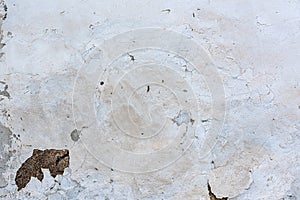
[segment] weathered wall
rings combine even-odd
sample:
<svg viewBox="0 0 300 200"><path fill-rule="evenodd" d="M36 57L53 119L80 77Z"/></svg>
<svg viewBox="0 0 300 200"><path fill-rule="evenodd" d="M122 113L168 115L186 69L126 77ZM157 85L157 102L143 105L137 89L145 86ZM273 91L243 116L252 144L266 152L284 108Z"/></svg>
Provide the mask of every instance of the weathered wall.
<svg viewBox="0 0 300 200"><path fill-rule="evenodd" d="M214 194L218 197L228 197L232 199L300 199L300 161L299 156L300 134L300 69L299 65L300 47L300 2L295 0L257 1L220 0L162 1L63 1L9 1L1 2L2 40L0 58L0 198L7 199L201 199L209 199L208 180ZM35 178L24 188L18 192L14 181L16 172L21 165L32 153L33 149L68 149L70 153L70 167L54 179L45 168L42 184ZM175 145L168 154L157 154L152 153L168 144L181 139L175 135L182 134L186 140ZM214 74L204 70L203 63L211 60ZM146 153L145 157L132 160L132 153ZM157 33L145 28L160 28L162 34L153 36ZM175 31L178 35L166 36L164 31ZM182 50L183 58L170 49ZM153 44L160 47L155 49L146 49ZM124 150L110 149L114 144ZM216 129L218 123L223 123L222 130ZM192 134L192 138L186 138L185 133ZM177 155L181 156L176 162L172 162ZM137 33L136 28L147 32ZM194 41L189 45L187 37ZM141 68L146 63L152 66ZM158 135L149 137L157 131Z"/></svg>

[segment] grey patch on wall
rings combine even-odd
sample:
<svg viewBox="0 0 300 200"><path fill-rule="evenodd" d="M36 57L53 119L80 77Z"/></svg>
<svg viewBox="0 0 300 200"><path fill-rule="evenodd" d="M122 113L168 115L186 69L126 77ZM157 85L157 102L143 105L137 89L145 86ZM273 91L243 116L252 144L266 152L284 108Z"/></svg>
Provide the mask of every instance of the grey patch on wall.
<svg viewBox="0 0 300 200"><path fill-rule="evenodd" d="M6 187L8 183L7 182L3 176L4 171L5 172L7 165L7 161L9 160L10 154L6 149L7 146L11 146L11 138L12 132L7 128L0 124L0 188ZM2 43L3 36L2 25L3 20L6 18L7 12L7 7L5 3L5 2L0 0L0 58L2 57L4 53L1 52L1 50L5 45L6 44ZM3 94L6 96L6 89ZM4 99L1 96L0 101ZM1 90L0 93L1 95Z"/></svg>
<svg viewBox="0 0 300 200"><path fill-rule="evenodd" d="M80 130L74 129L71 133L70 135L72 140L75 142L77 142L80 138L80 133L82 132L78 131Z"/></svg>
<svg viewBox="0 0 300 200"><path fill-rule="evenodd" d="M3 173L4 173L7 167L7 163L11 155L11 151L10 153L6 148L11 146L11 141L12 133L10 129L0 124L0 188L7 186L7 183L4 177L3 178Z"/></svg>
<svg viewBox="0 0 300 200"><path fill-rule="evenodd" d="M4 54L5 53L1 52L1 50L5 45L5 43L2 43L3 36L2 25L3 20L5 20L7 16L7 6L3 0L0 0L0 59Z"/></svg>
<svg viewBox="0 0 300 200"><path fill-rule="evenodd" d="M0 0L0 9L1 7L0 16L1 20L5 20L7 17L7 13L8 9L6 4L4 0Z"/></svg>

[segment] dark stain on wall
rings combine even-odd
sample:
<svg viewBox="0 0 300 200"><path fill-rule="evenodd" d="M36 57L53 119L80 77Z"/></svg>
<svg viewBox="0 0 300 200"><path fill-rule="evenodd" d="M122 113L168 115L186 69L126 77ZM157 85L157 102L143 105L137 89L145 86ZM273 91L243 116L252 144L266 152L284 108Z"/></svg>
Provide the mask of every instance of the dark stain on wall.
<svg viewBox="0 0 300 200"><path fill-rule="evenodd" d="M18 170L16 174L15 181L18 188L18 191L25 187L29 182L31 178L31 177L35 177L39 180L42 181L44 177L44 175L42 171L42 168L49 169L51 176L55 178L57 175L61 175L64 173L64 169L68 167L70 158L69 157L69 151L66 149L61 150L51 149L42 150L34 149L33 152L32 156L26 160Z"/></svg>

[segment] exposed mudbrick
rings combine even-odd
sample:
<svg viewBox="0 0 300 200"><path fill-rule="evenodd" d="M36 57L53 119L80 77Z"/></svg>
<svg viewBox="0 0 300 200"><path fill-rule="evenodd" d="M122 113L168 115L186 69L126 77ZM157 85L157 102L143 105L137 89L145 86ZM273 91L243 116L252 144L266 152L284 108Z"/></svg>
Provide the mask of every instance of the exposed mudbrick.
<svg viewBox="0 0 300 200"><path fill-rule="evenodd" d="M49 149L44 150L34 149L33 152L32 156L26 160L18 170L15 179L16 184L18 188L18 191L25 187L29 182L31 178L31 177L35 177L39 180L42 181L44 177L42 170L42 168L49 169L51 176L55 178L57 175L61 175L64 173L64 169L68 167L69 165L69 151L66 149L61 150Z"/></svg>

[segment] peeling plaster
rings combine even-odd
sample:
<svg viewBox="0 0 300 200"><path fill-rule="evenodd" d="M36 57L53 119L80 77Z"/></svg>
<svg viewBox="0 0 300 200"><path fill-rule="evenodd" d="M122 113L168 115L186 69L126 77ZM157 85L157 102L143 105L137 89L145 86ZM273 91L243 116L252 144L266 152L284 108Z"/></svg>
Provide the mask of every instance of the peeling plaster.
<svg viewBox="0 0 300 200"><path fill-rule="evenodd" d="M300 199L299 188L299 131L300 127L299 90L299 13L300 1L190 1L186 4L179 1L158 1L144 2L134 1L123 5L117 0L106 2L85 0L72 2L72 7L69 1L18 1L1 1L0 12L1 34L0 53L0 199L139 199L147 200L158 199L214 199L227 198L236 200L251 199ZM18 193L14 178L23 161L31 156L33 149L68 149L73 158L62 176L53 177L43 169L43 181L34 178ZM186 47L184 42L162 34L156 37L144 31L143 38L152 45L160 38L164 37L159 50L154 48L140 48L128 51L140 44L138 40L128 43L128 39L133 38L134 34L122 38L124 33L152 27L175 32L196 43L203 51L193 51ZM217 70L225 92L224 103L212 106L218 92L208 83L218 83L214 77L207 79L208 74L201 73L196 69L203 64L192 66L196 58L205 58L209 56ZM211 115L222 106L226 107L224 122L217 135L210 134L212 125L223 120ZM178 159L150 174L148 170L171 158L176 158L180 155ZM150 153L167 146L171 153L147 158ZM138 161L126 154L121 154L119 149L138 154L148 153ZM180 56L167 44L171 41L179 49L185 49ZM107 46L113 37L119 41L113 46ZM111 144L115 148L101 148ZM149 66L140 70L141 65Z"/></svg>

